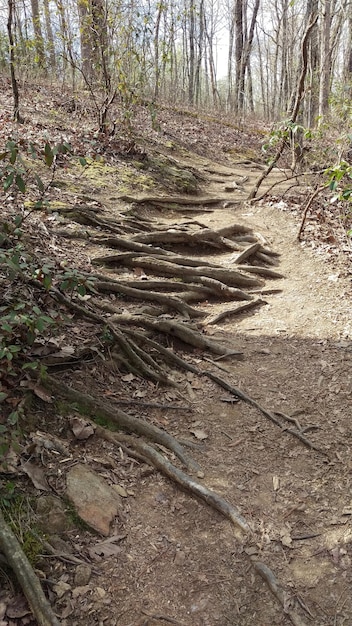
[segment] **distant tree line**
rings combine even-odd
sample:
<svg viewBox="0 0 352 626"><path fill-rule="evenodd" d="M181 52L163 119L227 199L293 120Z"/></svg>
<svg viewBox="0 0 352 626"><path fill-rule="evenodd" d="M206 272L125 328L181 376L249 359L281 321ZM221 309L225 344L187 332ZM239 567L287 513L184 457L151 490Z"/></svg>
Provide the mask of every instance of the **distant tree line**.
<svg viewBox="0 0 352 626"><path fill-rule="evenodd" d="M314 21L314 27L310 30L305 88L300 119L307 126L314 127L337 105L345 118L349 117L351 110L352 64L352 0L269 0L137 0L27 0L0 0L0 65L4 73L11 66L21 78L38 76L63 81L74 89L83 82L93 94L101 88L107 105L118 96L126 100L138 97L155 101L162 100L189 106L214 108L240 115L255 115L268 120L282 119L292 106L302 65L302 42L308 26Z"/></svg>

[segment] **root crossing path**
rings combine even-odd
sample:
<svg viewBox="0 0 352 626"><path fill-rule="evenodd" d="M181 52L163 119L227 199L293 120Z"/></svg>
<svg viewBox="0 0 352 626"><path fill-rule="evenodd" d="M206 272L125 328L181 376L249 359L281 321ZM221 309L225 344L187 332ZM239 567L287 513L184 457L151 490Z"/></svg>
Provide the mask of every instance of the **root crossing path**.
<svg viewBox="0 0 352 626"><path fill-rule="evenodd" d="M109 552L105 546L95 551L97 572L86 586L73 585L73 598L81 597L85 624L105 623L118 626L155 626L167 623L186 626L316 624L320 626L347 623L352 615L351 579L352 545L351 472L351 414L352 332L350 290L343 262L337 268L324 256L296 241L296 219L275 204L263 201L251 205L244 201L246 180L250 186L257 173L250 163L235 166L233 194L223 191L232 169L198 161L207 182L202 203L178 197L120 197L119 210L97 211L82 207L71 212L71 219L79 222L77 229L59 226L54 233L72 244L81 265L84 257L87 276L95 278L89 300L73 304L52 292L77 320L86 320L86 338L98 337L97 328L111 339L111 348L102 355L99 341L79 353L80 369L71 375L55 372L56 385L45 384L54 393L70 389L65 395L68 402L89 395L81 404L89 425L96 414L128 432L106 435L100 423L93 437L84 440L84 460L114 486L121 497L121 513L109 529L118 549ZM72 601L72 622L67 604L57 604L68 625L77 623L77 605ZM80 533L80 553L91 554L92 536ZM133 433L154 440L154 447L138 438L133 452ZM83 453L78 437L73 457L77 460ZM174 466L181 461L190 473L185 484L184 472ZM119 421L110 416L110 407L119 407ZM121 217L124 202L130 210Z"/></svg>

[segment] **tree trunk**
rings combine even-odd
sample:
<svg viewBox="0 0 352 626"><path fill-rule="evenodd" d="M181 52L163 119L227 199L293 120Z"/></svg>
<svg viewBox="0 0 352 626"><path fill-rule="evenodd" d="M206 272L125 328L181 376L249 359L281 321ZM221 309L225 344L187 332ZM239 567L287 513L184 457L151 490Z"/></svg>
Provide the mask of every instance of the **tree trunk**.
<svg viewBox="0 0 352 626"><path fill-rule="evenodd" d="M52 27L50 9L49 4L49 0L44 0L44 11L46 30L48 45L50 68L55 71L56 69L56 62L55 47Z"/></svg>
<svg viewBox="0 0 352 626"><path fill-rule="evenodd" d="M331 25L331 0L323 0L323 11L321 25L321 33L320 37L321 41L320 58L320 73L319 96L319 126L322 122L324 117L329 111L329 93L331 70L331 49L330 45Z"/></svg>
<svg viewBox="0 0 352 626"><path fill-rule="evenodd" d="M36 59L38 66L42 71L46 71L46 66L44 48L44 42L42 32L40 17L39 4L39 0L31 0L32 16L32 20L35 39L35 43Z"/></svg>
<svg viewBox="0 0 352 626"><path fill-rule="evenodd" d="M234 99L235 113L238 113L241 109L241 102L243 102L243 94L241 94L241 75L242 61L244 37L243 30L243 15L244 9L243 4L243 0L235 0L235 5L234 9L235 13L234 17L235 27L235 60L236 64L235 69L235 97Z"/></svg>
<svg viewBox="0 0 352 626"><path fill-rule="evenodd" d="M13 94L14 103L13 116L14 120L19 123L23 122L19 110L19 94L18 85L15 72L15 58L14 47L13 30L14 0L8 0L8 15L7 28L9 44L10 69L12 90Z"/></svg>
<svg viewBox="0 0 352 626"><path fill-rule="evenodd" d="M86 82L90 83L93 76L93 45L91 36L92 16L90 10L90 3L85 0L78 0L78 10L80 26L80 38L81 60L81 71Z"/></svg>

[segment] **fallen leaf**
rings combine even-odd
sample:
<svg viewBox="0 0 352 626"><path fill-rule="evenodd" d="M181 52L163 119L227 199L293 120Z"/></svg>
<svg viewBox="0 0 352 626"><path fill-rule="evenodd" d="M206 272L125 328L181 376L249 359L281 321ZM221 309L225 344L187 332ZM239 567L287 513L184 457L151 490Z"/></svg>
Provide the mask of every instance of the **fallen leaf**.
<svg viewBox="0 0 352 626"><path fill-rule="evenodd" d="M75 348L72 346L64 346L58 351L50 354L51 358L55 358L59 359L66 358L72 356L75 352Z"/></svg>
<svg viewBox="0 0 352 626"><path fill-rule="evenodd" d="M71 615L73 611L73 606L69 600L66 605L63 609L61 613L61 618L64 619L65 619Z"/></svg>
<svg viewBox="0 0 352 626"><path fill-rule="evenodd" d="M125 535L116 535L104 541L100 542L88 549L88 551L91 558L101 560L102 558L111 556L119 554L122 552L122 548L116 544L127 536Z"/></svg>
<svg viewBox="0 0 352 626"><path fill-rule="evenodd" d="M60 581L52 587L53 591L57 594L58 598L62 598L67 592L71 590L71 585L62 581Z"/></svg>
<svg viewBox="0 0 352 626"><path fill-rule="evenodd" d="M31 480L36 489L45 491L49 491L51 490L47 482L44 472L43 468L39 467L36 463L29 461L25 463L21 463L21 468L28 476Z"/></svg>
<svg viewBox="0 0 352 626"><path fill-rule="evenodd" d="M47 391L45 388L38 384L36 384L33 389L34 394L38 397L43 401L47 403L52 403L53 401L52 396Z"/></svg>
<svg viewBox="0 0 352 626"><path fill-rule="evenodd" d="M84 586L76 587L72 592L72 598L74 599L82 595L84 595L90 591L91 591L91 587L90 585L86 585Z"/></svg>
<svg viewBox="0 0 352 626"><path fill-rule="evenodd" d="M190 431L196 438L200 440L204 440L208 438L208 435L204 430L200 429L190 429Z"/></svg>
<svg viewBox="0 0 352 626"><path fill-rule="evenodd" d="M116 484L111 486L113 487L113 489L122 497L127 498L128 496L128 494L125 488L120 485Z"/></svg>
<svg viewBox="0 0 352 626"><path fill-rule="evenodd" d="M130 373L126 375L121 377L121 380L124 382L131 382L137 378L131 373Z"/></svg>
<svg viewBox="0 0 352 626"><path fill-rule="evenodd" d="M276 476L273 476L273 479L272 479L274 491L278 491L278 490L280 487L280 478Z"/></svg>
<svg viewBox="0 0 352 626"><path fill-rule="evenodd" d="M70 424L72 431L74 435L77 440L85 440L94 434L95 430L91 423L88 422L82 418L78 417L72 417L70 420Z"/></svg>

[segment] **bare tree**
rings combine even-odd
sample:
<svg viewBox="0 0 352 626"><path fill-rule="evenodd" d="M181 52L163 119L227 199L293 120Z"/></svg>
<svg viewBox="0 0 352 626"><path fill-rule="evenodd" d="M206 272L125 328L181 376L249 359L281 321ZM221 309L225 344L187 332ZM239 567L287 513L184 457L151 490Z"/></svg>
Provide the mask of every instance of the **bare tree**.
<svg viewBox="0 0 352 626"><path fill-rule="evenodd" d="M8 0L8 12L7 29L9 45L9 49L11 82L13 94L14 101L13 116L14 120L19 123L24 122L20 114L19 99L19 92L18 85L16 77L15 68L15 54L14 47L13 28L14 6L14 0Z"/></svg>

